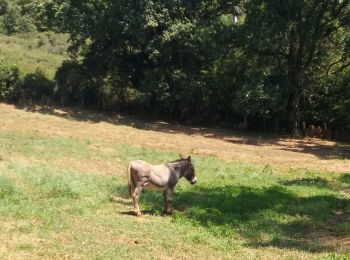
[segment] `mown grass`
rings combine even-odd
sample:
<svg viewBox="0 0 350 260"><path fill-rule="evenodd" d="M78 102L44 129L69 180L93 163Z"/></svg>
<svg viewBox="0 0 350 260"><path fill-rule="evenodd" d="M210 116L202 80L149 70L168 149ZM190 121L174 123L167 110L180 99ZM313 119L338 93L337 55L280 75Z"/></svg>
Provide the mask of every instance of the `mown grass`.
<svg viewBox="0 0 350 260"><path fill-rule="evenodd" d="M23 34L8 36L0 34L0 60L10 65L17 65L22 75L35 72L38 68L46 73L49 78L53 78L57 69L65 58L67 57L68 39L66 35L53 33L54 32L46 32L44 33L39 33Z"/></svg>
<svg viewBox="0 0 350 260"><path fill-rule="evenodd" d="M349 244L343 243L350 235L349 215L350 203L348 192L350 185L350 174L315 172L305 169L282 171L267 165L263 166L230 162L207 156L193 156L199 181L197 185L192 186L184 180L179 183L174 200L175 214L170 217L162 217L162 196L158 193L143 192L141 199L142 208L147 213L139 219L128 214L132 209L131 202L127 195L125 171L128 161L138 158L155 163L167 162L179 156L175 153L163 150L90 140L44 136L20 129L16 131L0 130L0 240L4 241L0 246L0 258L63 258L116 259L126 258L163 259L171 258L182 259L214 259L297 258L348 259ZM95 160L117 165L114 176L106 174L102 166L100 170L80 171L71 164ZM61 162L70 157L66 164Z"/></svg>

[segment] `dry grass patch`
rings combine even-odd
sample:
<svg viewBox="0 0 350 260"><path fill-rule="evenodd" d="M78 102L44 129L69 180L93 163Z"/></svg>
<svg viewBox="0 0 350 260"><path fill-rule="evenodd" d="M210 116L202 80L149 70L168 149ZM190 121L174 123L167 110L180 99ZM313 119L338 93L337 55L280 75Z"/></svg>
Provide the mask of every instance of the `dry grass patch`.
<svg viewBox="0 0 350 260"><path fill-rule="evenodd" d="M127 172L125 168L121 166L120 162L117 161L113 162L100 159L91 159L89 160L72 158L64 157L66 158L61 158L56 161L57 166L62 168L65 169L77 172L84 173L99 173L99 174L112 176L124 173Z"/></svg>
<svg viewBox="0 0 350 260"><path fill-rule="evenodd" d="M350 145L311 138L300 139L272 136L267 137L255 136L247 136L229 131L216 129L187 127L178 125L171 125L164 122L147 122L134 119L129 119L118 116L107 116L103 114L77 110L35 107L20 110L10 105L0 104L0 119L3 123L0 128L9 131L23 131L27 133L36 134L45 136L95 140L107 142L111 144L127 144L193 154L215 156L227 160L239 162L252 163L284 168L305 168L323 171L350 172L349 155Z"/></svg>

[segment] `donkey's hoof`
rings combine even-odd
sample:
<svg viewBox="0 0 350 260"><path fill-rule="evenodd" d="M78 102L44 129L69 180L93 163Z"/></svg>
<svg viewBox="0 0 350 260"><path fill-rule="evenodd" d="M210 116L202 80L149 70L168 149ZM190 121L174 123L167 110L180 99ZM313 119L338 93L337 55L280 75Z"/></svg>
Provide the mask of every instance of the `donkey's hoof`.
<svg viewBox="0 0 350 260"><path fill-rule="evenodd" d="M172 210L170 209L166 209L165 211L164 209L164 214L168 215L172 215Z"/></svg>
<svg viewBox="0 0 350 260"><path fill-rule="evenodd" d="M140 217L142 215L141 211L137 211L139 212L135 212L135 216L138 217Z"/></svg>

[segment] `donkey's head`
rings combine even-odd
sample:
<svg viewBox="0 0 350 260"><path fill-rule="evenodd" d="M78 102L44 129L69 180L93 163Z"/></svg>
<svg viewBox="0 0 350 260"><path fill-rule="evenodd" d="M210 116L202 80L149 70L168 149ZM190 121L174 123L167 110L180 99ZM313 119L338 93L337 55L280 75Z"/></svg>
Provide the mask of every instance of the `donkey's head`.
<svg viewBox="0 0 350 260"><path fill-rule="evenodd" d="M193 165L191 160L191 156L190 156L186 158L182 158L182 157L180 158L186 162L186 164L184 170L184 176L192 185L196 183L197 181L197 179L195 173L194 165Z"/></svg>

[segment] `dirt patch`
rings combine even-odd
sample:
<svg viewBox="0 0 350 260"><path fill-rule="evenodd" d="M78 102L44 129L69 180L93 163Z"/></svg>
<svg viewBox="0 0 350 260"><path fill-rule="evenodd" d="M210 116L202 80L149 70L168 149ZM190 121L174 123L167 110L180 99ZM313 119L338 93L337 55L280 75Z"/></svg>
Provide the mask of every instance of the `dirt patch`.
<svg viewBox="0 0 350 260"><path fill-rule="evenodd" d="M350 220L350 212L339 209L334 211L334 217L329 220L329 224L327 225L327 229L320 231L310 233L309 238L310 236L310 241L318 240L321 245L327 247L332 248L339 253L343 253L350 252L350 237L348 236L349 228L347 227Z"/></svg>
<svg viewBox="0 0 350 260"><path fill-rule="evenodd" d="M13 106L0 103L0 129L8 131L16 131L47 136L95 140L116 144L127 144L174 151L186 154L211 155L227 160L264 165L268 164L276 167L287 168L306 168L314 170L344 172L350 172L350 145L328 141L308 138L302 139L294 139L289 137L248 135L227 130L183 126L159 121L153 122L148 122L136 119L113 115L108 116L100 113L76 110L35 107L31 109L17 109ZM74 167L87 170L101 162L87 162L88 166L76 165L75 162L71 162ZM104 168L109 175L115 169L108 165L99 165Z"/></svg>
<svg viewBox="0 0 350 260"><path fill-rule="evenodd" d="M328 234L313 234L313 238L314 237L312 241L315 241L316 238L317 240L321 246L325 247L332 248L332 252L334 250L338 253L346 253L350 252L350 238L348 237L341 237Z"/></svg>

